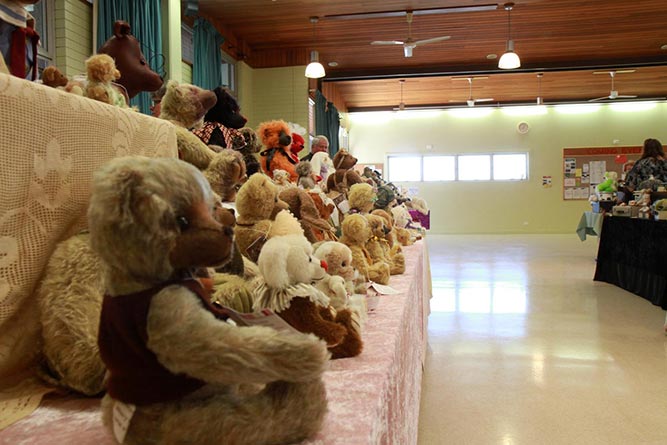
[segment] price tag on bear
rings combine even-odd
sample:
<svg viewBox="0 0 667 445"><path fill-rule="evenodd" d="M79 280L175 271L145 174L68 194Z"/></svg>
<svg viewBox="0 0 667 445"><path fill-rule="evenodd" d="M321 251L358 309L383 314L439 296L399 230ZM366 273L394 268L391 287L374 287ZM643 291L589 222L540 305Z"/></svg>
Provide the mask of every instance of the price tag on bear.
<svg viewBox="0 0 667 445"><path fill-rule="evenodd" d="M128 404L118 401L114 401L112 414L113 430L114 435L118 443L123 443L125 437L134 413L136 409L136 406L132 404Z"/></svg>
<svg viewBox="0 0 667 445"><path fill-rule="evenodd" d="M382 285L375 283L371 281L367 284L369 291L373 290L374 291L378 294L385 295L393 295L400 294L400 292L395 289L391 288L390 286Z"/></svg>

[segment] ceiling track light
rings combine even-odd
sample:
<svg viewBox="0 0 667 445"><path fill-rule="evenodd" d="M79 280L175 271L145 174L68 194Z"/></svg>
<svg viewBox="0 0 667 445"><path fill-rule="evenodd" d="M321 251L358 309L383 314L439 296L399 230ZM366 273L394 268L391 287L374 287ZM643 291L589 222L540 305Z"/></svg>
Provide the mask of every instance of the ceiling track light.
<svg viewBox="0 0 667 445"><path fill-rule="evenodd" d="M323 66L319 61L319 54L317 50L312 50L310 54L310 62L307 66L305 72L305 77L314 79L321 78L325 76L325 70ZM310 21L313 25L313 44L316 45L316 25L319 21L318 17L310 17Z"/></svg>
<svg viewBox="0 0 667 445"><path fill-rule="evenodd" d="M501 69L515 69L520 67L521 63L518 55L514 51L514 43L511 37L511 11L514 6L514 2L509 2L504 4L504 8L508 13L508 37L506 51L501 57L497 66Z"/></svg>

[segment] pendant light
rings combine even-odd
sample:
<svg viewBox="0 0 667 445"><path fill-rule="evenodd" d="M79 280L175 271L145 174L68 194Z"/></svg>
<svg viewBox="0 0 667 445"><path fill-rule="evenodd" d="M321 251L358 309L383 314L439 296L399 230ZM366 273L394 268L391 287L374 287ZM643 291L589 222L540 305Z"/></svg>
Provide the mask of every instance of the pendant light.
<svg viewBox="0 0 667 445"><path fill-rule="evenodd" d="M325 70L323 66L319 61L319 54L317 50L312 50L310 54L310 62L307 66L305 72L305 77L310 78L321 78L325 76ZM315 26L318 22L318 17L311 17L310 21L313 25L313 43L316 44Z"/></svg>
<svg viewBox="0 0 667 445"><path fill-rule="evenodd" d="M504 8L508 13L508 38L506 51L501 57L497 66L501 69L515 69L520 67L521 63L518 55L514 51L514 43L511 37L511 11L514 7L514 3L510 2L504 4Z"/></svg>
<svg viewBox="0 0 667 445"><path fill-rule="evenodd" d="M405 109L405 104L403 100L403 86L405 81L404 79L400 79L399 81L400 85L400 100L398 108L398 111L404 111Z"/></svg>
<svg viewBox="0 0 667 445"><path fill-rule="evenodd" d="M537 74L538 84L538 95L536 99L536 105L542 105L544 104L543 99L541 95L541 82L543 75L543 73L539 73Z"/></svg>

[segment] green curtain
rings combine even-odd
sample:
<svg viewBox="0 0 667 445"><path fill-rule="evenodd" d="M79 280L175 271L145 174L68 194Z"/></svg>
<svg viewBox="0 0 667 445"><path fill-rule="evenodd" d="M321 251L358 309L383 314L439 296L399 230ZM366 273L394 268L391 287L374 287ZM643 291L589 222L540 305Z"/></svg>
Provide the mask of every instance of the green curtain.
<svg viewBox="0 0 667 445"><path fill-rule="evenodd" d="M338 137L340 125L340 117L338 111L332 102L328 102L325 96L318 90L315 93L315 127L316 135L325 135L329 141L329 153L332 158L339 149L339 139Z"/></svg>
<svg viewBox="0 0 667 445"><path fill-rule="evenodd" d="M124 20L129 23L133 34L141 44L142 51L150 67L165 78L162 45L162 14L159 0L105 0L98 2L98 21L97 48L101 47L113 34L113 25L116 20ZM131 105L137 106L143 113L150 114L151 101L149 92L142 92L130 101Z"/></svg>
<svg viewBox="0 0 667 445"><path fill-rule="evenodd" d="M221 46L224 41L224 37L219 34L212 24L204 19L198 18L195 23L193 34L194 56L194 60L192 72L193 84L205 89L212 90L221 85L222 79L222 73L221 69L222 65Z"/></svg>
<svg viewBox="0 0 667 445"><path fill-rule="evenodd" d="M331 159L339 150L339 139L340 121L340 117L339 113L337 109L332 102L327 102L327 111L326 113L328 125L328 138L330 142L329 147L329 152Z"/></svg>

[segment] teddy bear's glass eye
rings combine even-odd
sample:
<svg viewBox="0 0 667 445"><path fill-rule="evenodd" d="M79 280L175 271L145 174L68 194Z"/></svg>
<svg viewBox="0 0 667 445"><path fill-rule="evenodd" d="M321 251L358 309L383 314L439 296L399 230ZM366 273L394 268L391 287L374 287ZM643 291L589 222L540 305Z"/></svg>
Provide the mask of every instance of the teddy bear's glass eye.
<svg viewBox="0 0 667 445"><path fill-rule="evenodd" d="M346 262L343 261L341 265L343 267L347 266L346 265Z"/></svg>
<svg viewBox="0 0 667 445"><path fill-rule="evenodd" d="M190 224L188 220L185 216L180 216L178 217L177 218L177 223L181 230L185 230L188 229Z"/></svg>

